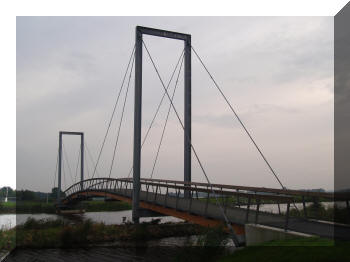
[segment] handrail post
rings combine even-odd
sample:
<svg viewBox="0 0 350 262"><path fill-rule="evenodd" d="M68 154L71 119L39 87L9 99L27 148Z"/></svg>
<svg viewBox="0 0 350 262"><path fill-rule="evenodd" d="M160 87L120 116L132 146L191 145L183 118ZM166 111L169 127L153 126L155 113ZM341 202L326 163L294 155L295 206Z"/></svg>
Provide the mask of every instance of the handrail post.
<svg viewBox="0 0 350 262"><path fill-rule="evenodd" d="M159 185L156 186L156 191L154 196L153 203L156 203L156 199L158 191L158 189Z"/></svg>
<svg viewBox="0 0 350 262"><path fill-rule="evenodd" d="M207 199L205 207L204 217L208 216L207 215L207 211L209 202L209 194L210 196L209 191L208 189L207 195Z"/></svg>
<svg viewBox="0 0 350 262"><path fill-rule="evenodd" d="M149 188L149 184L146 183L146 201L148 201Z"/></svg>
<svg viewBox="0 0 350 262"><path fill-rule="evenodd" d="M252 198L248 197L247 209L246 216L246 221L247 223L249 219L249 215L250 205L251 199Z"/></svg>
<svg viewBox="0 0 350 262"><path fill-rule="evenodd" d="M192 205L192 201L193 195L192 186L190 190L190 195L189 204L188 213L190 213Z"/></svg>
<svg viewBox="0 0 350 262"><path fill-rule="evenodd" d="M175 209L176 211L178 206L178 202L180 191L180 189L176 189L177 194L176 195L176 204Z"/></svg>
<svg viewBox="0 0 350 262"><path fill-rule="evenodd" d="M289 216L290 202L288 202L287 206L286 217L285 226L285 230L286 232L288 228Z"/></svg>
<svg viewBox="0 0 350 262"><path fill-rule="evenodd" d="M168 185L166 185L166 190L167 188L166 192L164 204L165 208L167 206L167 202L168 192Z"/></svg>
<svg viewBox="0 0 350 262"><path fill-rule="evenodd" d="M307 218L307 212L306 207L305 198L306 197L302 196L303 208L304 213L304 217Z"/></svg>
<svg viewBox="0 0 350 262"><path fill-rule="evenodd" d="M258 198L256 199L257 203L257 207L256 211L255 224L259 223L258 222L258 218L260 206L260 198Z"/></svg>

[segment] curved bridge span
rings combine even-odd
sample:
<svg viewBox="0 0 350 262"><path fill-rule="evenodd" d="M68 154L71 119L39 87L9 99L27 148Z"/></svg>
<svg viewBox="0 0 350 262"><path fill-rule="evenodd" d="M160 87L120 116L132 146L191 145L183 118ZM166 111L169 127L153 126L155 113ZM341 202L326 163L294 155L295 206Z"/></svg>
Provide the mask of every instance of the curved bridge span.
<svg viewBox="0 0 350 262"><path fill-rule="evenodd" d="M140 200L139 204L140 208L150 210L161 214L175 217L204 226L226 225L220 209L222 208L241 241L244 241L244 224L253 223L325 237L333 238L335 230L342 233L337 238L348 239L350 235L350 226L328 223L307 218L307 214L303 217L289 217L289 209L296 197L309 198L333 198L333 194L314 192L309 192L293 190L239 186L216 184L211 185L204 183L189 182L155 179L141 179ZM132 196L133 180L129 178L97 178L84 180L73 185L64 192L63 204L69 205L82 200L96 196L101 196L132 203ZM287 211L275 214L259 210L263 203L275 204L279 207L282 203L287 205ZM345 200L346 196L339 196L339 200ZM189 192L189 197L185 197L185 192Z"/></svg>

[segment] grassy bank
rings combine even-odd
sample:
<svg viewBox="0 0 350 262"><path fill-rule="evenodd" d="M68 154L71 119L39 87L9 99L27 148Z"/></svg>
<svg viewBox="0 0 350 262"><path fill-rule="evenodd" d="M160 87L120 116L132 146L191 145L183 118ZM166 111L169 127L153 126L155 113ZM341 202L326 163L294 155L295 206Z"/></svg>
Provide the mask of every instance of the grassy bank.
<svg viewBox="0 0 350 262"><path fill-rule="evenodd" d="M348 251L350 247L350 242L341 242L337 241L336 244L333 240L315 237L316 238L305 238L276 241L267 242L258 246L245 247L241 249L234 251L234 253L229 254L226 249L218 244L221 239L217 237L217 233L213 232L214 236L209 234L211 240L206 242L201 245L194 247L185 247L179 250L178 254L175 258L175 261L181 261L200 262L207 261L230 262L296 262L335 262L350 261L350 254Z"/></svg>
<svg viewBox="0 0 350 262"><path fill-rule="evenodd" d="M350 242L337 242L336 244L331 240L319 238L311 238L307 239L295 239L280 241L271 241L259 246L246 247L233 253L233 254L225 256L216 261L225 262L237 261L246 262L256 262L258 257L260 262L292 262L296 261L301 262L333 262L350 261L350 254L348 251L350 247Z"/></svg>
<svg viewBox="0 0 350 262"><path fill-rule="evenodd" d="M268 242L259 246L245 247L236 251L232 254L228 254L227 250L222 244L226 244L228 235L220 228L213 228L209 229L190 224L180 223L158 224L155 221L138 225L129 224L119 225L106 225L102 223L93 223L89 220L79 224L74 224L61 220L39 220L29 219L26 223L10 230L0 230L0 250L5 249L9 250L15 247L15 245L19 248L69 248L86 247L103 243L117 241L123 246L127 247L131 245L139 247L145 247L146 240L157 239L167 237L173 237L193 235L201 235L198 239L184 247L176 247L176 254L167 261L188 261L192 262L199 261L218 261L227 262L231 261L252 262L258 261L261 262L285 262L292 261L309 262L318 261L323 262L340 261L350 261L350 254L348 251L350 247L350 242L338 242L335 244L332 240L320 238L307 238Z"/></svg>
<svg viewBox="0 0 350 262"><path fill-rule="evenodd" d="M324 220L347 224L350 224L350 213L348 209L346 208L342 208L335 206L331 206L327 207L327 208L321 205L321 203L314 203L306 207L307 218L311 218ZM297 210L293 207L290 211L290 215L292 216L299 217L304 217L304 212L301 208L301 210Z"/></svg>
<svg viewBox="0 0 350 262"><path fill-rule="evenodd" d="M18 201L17 203L13 202L0 203L0 214L7 214L16 213L20 214L29 213L33 214L38 213L46 213L50 214L57 213L53 202L46 203L46 202L22 201ZM85 209L88 212L111 211L116 211L127 210L131 209L131 205L127 203L118 201L83 201L79 204L79 208Z"/></svg>
<svg viewBox="0 0 350 262"><path fill-rule="evenodd" d="M142 241L138 244L143 245L145 240L179 236L199 234L203 232L203 228L197 225L182 223L173 223L157 224L156 221L136 225L132 224L114 225L107 225L103 223L94 223L89 220L76 224L59 219L55 220L49 219L41 220L29 219L23 224L9 230L0 230L0 249L10 250L15 247L22 248L46 248L85 247L93 244L116 241Z"/></svg>

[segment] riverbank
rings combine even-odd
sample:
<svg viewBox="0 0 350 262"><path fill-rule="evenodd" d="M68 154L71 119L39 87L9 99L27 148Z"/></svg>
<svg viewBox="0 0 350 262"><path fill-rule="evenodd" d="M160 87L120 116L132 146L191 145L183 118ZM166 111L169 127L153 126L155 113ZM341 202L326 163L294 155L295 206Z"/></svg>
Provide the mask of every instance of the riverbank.
<svg viewBox="0 0 350 262"><path fill-rule="evenodd" d="M56 209L53 202L46 203L46 202L22 201L16 202L6 202L0 203L0 214L15 214L13 213L22 214L39 214L37 213L56 214ZM132 206L128 203L119 201L83 201L79 204L79 208L83 209L87 212L112 211L130 210Z"/></svg>
<svg viewBox="0 0 350 262"><path fill-rule="evenodd" d="M94 244L118 241L124 241L129 244L132 241L142 246L146 240L181 236L204 234L204 228L197 225L185 223L169 223L159 224L159 219L154 220L136 225L130 223L126 223L121 225L107 225L103 223L94 223L90 220L83 221L75 224L64 220L56 219L57 220L48 219L42 220L28 219L23 225L19 225L12 229L6 230L0 229L0 250L11 250L15 248L69 248L88 247Z"/></svg>
<svg viewBox="0 0 350 262"><path fill-rule="evenodd" d="M258 257L261 262L274 261L280 262L293 261L319 261L323 262L336 261L350 261L350 255L348 251L350 247L350 242L334 241L329 239L319 238L294 239L281 241L271 241L258 246L239 248L232 253L224 246L229 243L228 235L220 228L206 228L186 223L171 223L159 224L159 219L137 225L127 223L120 225L106 225L102 223L94 223L89 220L83 222L75 223L58 219L54 220L50 219L40 220L28 219L26 223L10 230L0 230L0 250L12 250L16 246L15 250L12 254L16 259L22 255L28 257L33 255L33 259L43 254L47 257L63 253L56 250L68 250L66 255L70 256L77 253L82 253L86 257L82 260L78 256L74 256L74 261L94 261L84 259L88 257L99 257L100 261L104 261L102 249L108 259L112 256L122 257L128 255L148 258L152 257L152 261L220 261L224 262L237 261L255 262ZM186 237L186 241L180 245L162 246L161 240L168 238L176 238L178 237ZM157 257L158 252L163 252L163 258ZM147 261L142 259L134 261ZM149 244L154 241L153 245Z"/></svg>

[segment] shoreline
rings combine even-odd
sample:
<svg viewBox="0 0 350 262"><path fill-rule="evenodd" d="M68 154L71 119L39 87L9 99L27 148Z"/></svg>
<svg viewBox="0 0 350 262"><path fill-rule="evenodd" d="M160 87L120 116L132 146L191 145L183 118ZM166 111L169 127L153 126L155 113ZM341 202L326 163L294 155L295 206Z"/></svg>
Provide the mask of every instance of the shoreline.
<svg viewBox="0 0 350 262"><path fill-rule="evenodd" d="M116 244L124 242L132 245L145 243L144 241L160 239L170 237L178 237L194 235L199 235L205 233L205 228L201 227L197 225L183 222L170 222L159 224L160 219L155 219L149 222L144 222L137 225L130 223L126 223L118 225L107 225L103 223L95 223L90 220L87 220L80 223L74 223L57 219L41 219L43 220L28 219L25 223L17 226L11 229L4 229L0 231L2 237L0 240L0 250L11 250L14 248L47 248L88 247L95 246L101 244L106 245L107 243Z"/></svg>

